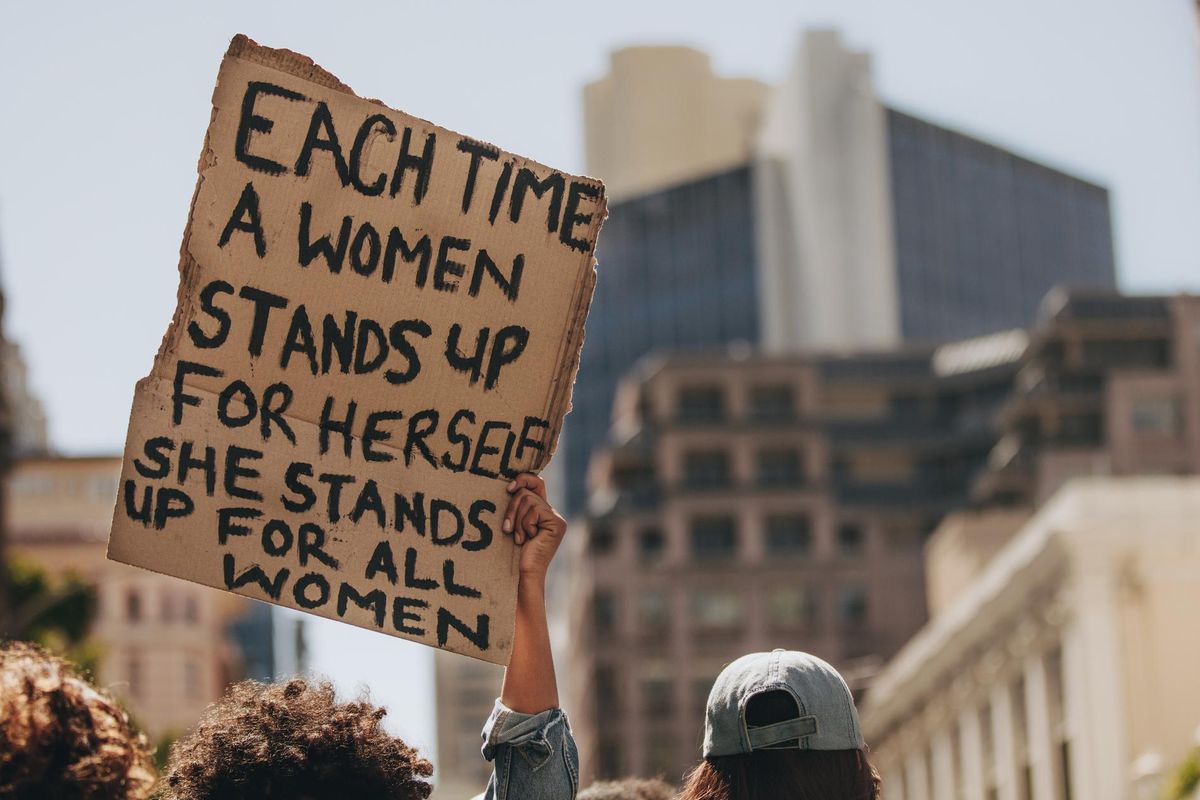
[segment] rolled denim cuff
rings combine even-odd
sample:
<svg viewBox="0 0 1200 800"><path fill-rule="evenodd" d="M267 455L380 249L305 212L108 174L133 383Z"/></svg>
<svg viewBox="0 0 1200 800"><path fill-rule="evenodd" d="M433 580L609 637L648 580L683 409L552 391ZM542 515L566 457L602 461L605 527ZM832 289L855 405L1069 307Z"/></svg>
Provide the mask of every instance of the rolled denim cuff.
<svg viewBox="0 0 1200 800"><path fill-rule="evenodd" d="M483 744L482 754L489 761L494 760L500 747L505 745L514 747L534 771L539 770L554 753L549 734L558 724L569 727L564 712L557 707L535 714L527 714L514 711L496 700L493 710L482 731Z"/></svg>

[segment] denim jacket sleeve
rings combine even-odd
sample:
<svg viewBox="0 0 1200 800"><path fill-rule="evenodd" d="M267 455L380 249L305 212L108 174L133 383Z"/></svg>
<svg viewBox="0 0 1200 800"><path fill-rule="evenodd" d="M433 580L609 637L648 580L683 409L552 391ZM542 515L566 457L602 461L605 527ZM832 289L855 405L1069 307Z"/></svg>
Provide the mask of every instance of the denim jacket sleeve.
<svg viewBox="0 0 1200 800"><path fill-rule="evenodd" d="M483 731L483 756L495 765L483 800L575 800L578 788L579 759L577 749L565 714L557 707L535 715L519 713L507 708L498 699Z"/></svg>

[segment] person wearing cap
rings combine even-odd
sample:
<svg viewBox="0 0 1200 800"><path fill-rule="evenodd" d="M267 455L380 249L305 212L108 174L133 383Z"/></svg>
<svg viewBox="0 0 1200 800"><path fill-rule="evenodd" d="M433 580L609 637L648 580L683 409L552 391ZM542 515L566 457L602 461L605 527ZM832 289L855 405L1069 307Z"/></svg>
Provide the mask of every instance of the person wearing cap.
<svg viewBox="0 0 1200 800"><path fill-rule="evenodd" d="M839 673L825 661L805 653L778 649L772 652L746 655L726 667L716 679L707 703L702 762L689 774L678 800L872 800L879 797L880 778L869 760L852 695Z"/></svg>

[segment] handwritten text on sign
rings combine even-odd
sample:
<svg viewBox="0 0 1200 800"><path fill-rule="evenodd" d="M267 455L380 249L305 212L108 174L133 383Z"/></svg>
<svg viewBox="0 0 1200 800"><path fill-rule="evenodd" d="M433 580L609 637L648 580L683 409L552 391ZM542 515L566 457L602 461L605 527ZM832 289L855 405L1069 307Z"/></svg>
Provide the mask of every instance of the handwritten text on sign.
<svg viewBox="0 0 1200 800"><path fill-rule="evenodd" d="M601 184L555 171L355 96L332 76L298 54L264 48L238 36L221 66L192 211L184 237L178 309L153 368L136 390L109 550L111 558L497 662L508 661L517 571L513 544L500 530L508 479L546 465L566 412L594 278L592 253L605 210Z"/></svg>

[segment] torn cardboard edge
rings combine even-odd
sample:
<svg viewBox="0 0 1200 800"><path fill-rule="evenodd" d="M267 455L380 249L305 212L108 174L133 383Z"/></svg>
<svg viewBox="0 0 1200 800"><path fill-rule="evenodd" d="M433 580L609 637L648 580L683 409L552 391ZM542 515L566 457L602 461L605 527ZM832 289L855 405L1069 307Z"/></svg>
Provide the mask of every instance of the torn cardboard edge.
<svg viewBox="0 0 1200 800"><path fill-rule="evenodd" d="M546 446L528 467L535 472L544 468L556 451L564 419L571 408L570 399L577 376L584 339L584 321L587 316L597 275L594 248L579 255L583 262L576 278L571 304L572 314L556 360L555 377L548 388L543 406L543 418L549 422ZM195 311L193 290L202 266L190 253L190 240L196 204L207 169L216 162L208 140L217 111L215 86L209 123L197 168L198 178L191 202L181 246L176 310L161 341L148 378L169 378L159 370L163 362L175 349ZM386 105L382 101L357 95L352 88L309 57L288 49L266 47L239 33L231 40L224 57L241 59L403 114L435 130L489 144ZM600 191L595 212L587 229L591 241L596 242L608 212L603 182L588 177ZM527 165L551 172L561 171L497 147Z"/></svg>
<svg viewBox="0 0 1200 800"><path fill-rule="evenodd" d="M226 589L191 575L165 571L161 566L129 557L125 550L118 546L114 555L114 542L110 537L106 549L106 557L110 560L228 593L244 599L254 600L298 612L394 637L432 646L420 637L399 633L393 633L387 629L360 624L330 611L331 605L327 604L318 610L306 610L259 592L251 593L242 588ZM458 640L452 640L440 649L490 664L506 665L515 629L515 615L497 616L489 613L491 624L491 646L485 652L462 645ZM165 400L171 393L170 381L151 374L138 382L138 397ZM511 576L517 573L521 550L513 546L509 551L507 562L502 562ZM376 477L372 477L380 490L386 493L404 491L403 487ZM376 449L400 456L400 449L384 443L376 444ZM317 423L295 418L299 425L313 430ZM194 389L210 398L216 397L215 393L203 388ZM123 457L125 464L129 461L131 444L127 443ZM305 439L315 439L316 435L310 430ZM476 478L482 482L488 479Z"/></svg>

